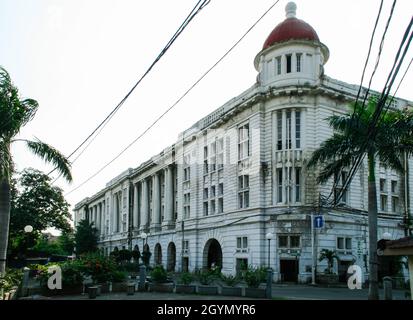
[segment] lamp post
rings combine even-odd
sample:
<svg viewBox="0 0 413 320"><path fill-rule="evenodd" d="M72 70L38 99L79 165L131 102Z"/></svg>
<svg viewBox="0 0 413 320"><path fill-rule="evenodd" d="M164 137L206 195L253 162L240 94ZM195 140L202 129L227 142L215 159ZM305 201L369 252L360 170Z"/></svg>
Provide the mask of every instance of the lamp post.
<svg viewBox="0 0 413 320"><path fill-rule="evenodd" d="M266 239L268 240L268 268L270 268L270 249L271 241L274 237L274 234L270 232L269 231L266 235Z"/></svg>
<svg viewBox="0 0 413 320"><path fill-rule="evenodd" d="M266 295L267 299L271 299L272 297L272 282L273 274L272 270L270 266L270 249L271 241L274 237L274 234L270 232L269 231L266 235L266 239L268 240L268 261L267 278L266 291Z"/></svg>
<svg viewBox="0 0 413 320"><path fill-rule="evenodd" d="M144 250L144 247L146 243L145 243L147 239L148 235L144 232L142 232L141 237L143 242L142 251Z"/></svg>
<svg viewBox="0 0 413 320"><path fill-rule="evenodd" d="M24 228L24 232L27 233L31 233L33 231L33 227L30 225L26 225Z"/></svg>

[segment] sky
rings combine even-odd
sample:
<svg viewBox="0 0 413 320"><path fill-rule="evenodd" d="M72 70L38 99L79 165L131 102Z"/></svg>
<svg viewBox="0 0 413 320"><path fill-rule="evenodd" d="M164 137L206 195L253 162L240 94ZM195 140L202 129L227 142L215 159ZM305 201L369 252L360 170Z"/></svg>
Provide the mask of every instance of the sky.
<svg viewBox="0 0 413 320"><path fill-rule="evenodd" d="M121 100L145 71L197 2L193 0L168 1L164 0L141 1L129 0L1 0L0 5L0 65L8 70L22 97L29 97L38 100L40 106L35 118L20 131L20 138L38 138L68 155L76 148ZM151 72L137 88L120 110L72 167L74 181L69 185L60 178L56 183L68 193L114 157L168 108L211 66L228 50L276 0L212 0L209 4L198 14ZM180 103L137 143L92 180L66 197L72 206L105 187L106 183L128 168L134 168L176 141L178 134L254 84L257 74L252 61L274 27L285 19L285 7L288 1L281 0L226 58ZM325 67L325 73L330 77L353 84L359 84L371 34L379 6L380 0L297 0L297 17L306 21L317 31L320 39L330 49L330 58ZM382 57L371 88L381 92L403 34L413 13L413 2L409 0L398 0L384 45ZM31 166L49 173L51 167L29 153L22 144L16 143L12 148L17 171ZM383 10L366 75L370 76L392 1L385 0ZM413 71L409 70L397 96L413 101ZM400 73L399 79L413 56L411 48Z"/></svg>

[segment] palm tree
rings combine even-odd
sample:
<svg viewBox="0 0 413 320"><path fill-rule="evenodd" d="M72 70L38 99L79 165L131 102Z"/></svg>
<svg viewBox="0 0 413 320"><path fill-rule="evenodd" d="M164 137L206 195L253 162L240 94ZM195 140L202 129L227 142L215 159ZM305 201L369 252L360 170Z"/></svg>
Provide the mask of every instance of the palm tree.
<svg viewBox="0 0 413 320"><path fill-rule="evenodd" d="M323 142L318 150L314 152L306 167L310 168L320 164L322 168L317 178L317 183L325 183L332 177L338 177L341 172L352 165L360 154L367 155L368 165L368 213L369 235L369 299L379 299L378 289L377 246L377 197L375 171L375 163L377 159L385 166L400 172L404 171L402 159L405 151L410 156L413 152L413 114L405 110L389 110L381 115L375 129L377 133L366 142L372 117L377 107L377 98L371 98L364 109L361 104L353 104L354 116L349 114L340 116L336 115L328 118L329 124L335 131L332 137Z"/></svg>
<svg viewBox="0 0 413 320"><path fill-rule="evenodd" d="M319 262L320 261L327 260L328 267L327 268L329 274L332 274L333 272L333 267L334 259L339 260L339 258L335 250L322 249L320 252Z"/></svg>
<svg viewBox="0 0 413 320"><path fill-rule="evenodd" d="M33 118L38 108L38 102L32 99L20 99L17 87L14 86L8 73L4 68L0 66L0 274L4 274L5 270L8 242L10 214L10 181L13 171L13 159L11 153L11 145L15 142L22 142L26 144L29 150L43 159L48 163L52 163L65 178L69 183L72 179L69 161L58 151L49 145L37 139L34 141L23 139L15 139L21 128Z"/></svg>

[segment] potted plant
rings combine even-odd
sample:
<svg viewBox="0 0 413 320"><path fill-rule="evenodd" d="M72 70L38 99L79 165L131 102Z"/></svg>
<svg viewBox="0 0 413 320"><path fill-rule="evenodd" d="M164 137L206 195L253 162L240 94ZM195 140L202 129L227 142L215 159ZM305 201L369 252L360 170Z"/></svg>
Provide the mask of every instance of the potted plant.
<svg viewBox="0 0 413 320"><path fill-rule="evenodd" d="M149 285L149 291L164 292L173 292L173 282L168 281L168 277L166 271L162 265L158 265L150 272L151 282Z"/></svg>
<svg viewBox="0 0 413 320"><path fill-rule="evenodd" d="M175 288L176 293L184 293L191 294L196 292L196 286L194 285L190 285L194 278L192 274L188 272L184 272L182 273L181 273Z"/></svg>
<svg viewBox="0 0 413 320"><path fill-rule="evenodd" d="M247 271L245 273L245 280L247 284L248 288L245 288L245 296L255 298L266 298L266 290L264 289L259 288L260 283L265 281L265 268L257 268L249 267Z"/></svg>
<svg viewBox="0 0 413 320"><path fill-rule="evenodd" d="M240 287L236 287L236 286L239 282L239 278L235 276L222 274L221 279L224 283L226 285L221 287L221 294L227 296L242 296L242 288Z"/></svg>
<svg viewBox="0 0 413 320"><path fill-rule="evenodd" d="M112 292L126 292L127 288L127 284L125 281L127 277L127 274L123 271L116 270L112 272L110 278L111 280Z"/></svg>
<svg viewBox="0 0 413 320"><path fill-rule="evenodd" d="M198 275L198 281L202 284L198 286L198 292L199 294L212 295L217 295L218 293L218 287L216 286L211 286L212 282L214 281L216 276L216 272L214 270L213 272L209 271L201 271Z"/></svg>
<svg viewBox="0 0 413 320"><path fill-rule="evenodd" d="M320 261L327 260L327 267L324 272L323 274L318 274L317 278L317 282L321 284L330 284L337 283L339 279L338 275L334 274L333 269L334 260L339 260L339 258L335 250L323 249L320 252L319 262Z"/></svg>

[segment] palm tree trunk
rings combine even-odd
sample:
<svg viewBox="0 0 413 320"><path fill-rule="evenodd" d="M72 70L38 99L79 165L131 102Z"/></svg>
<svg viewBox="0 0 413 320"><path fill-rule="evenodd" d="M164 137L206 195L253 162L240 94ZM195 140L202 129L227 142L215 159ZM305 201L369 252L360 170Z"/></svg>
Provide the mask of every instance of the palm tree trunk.
<svg viewBox="0 0 413 320"><path fill-rule="evenodd" d="M368 300L379 300L378 281L378 268L377 245L377 195L375 175L375 163L374 154L368 153L368 167L369 171L368 182L368 211L369 233L369 289Z"/></svg>
<svg viewBox="0 0 413 320"><path fill-rule="evenodd" d="M10 211L10 202L11 198L10 191L10 183L7 177L0 180L0 274L4 274L5 272L7 252L8 242L9 229Z"/></svg>

